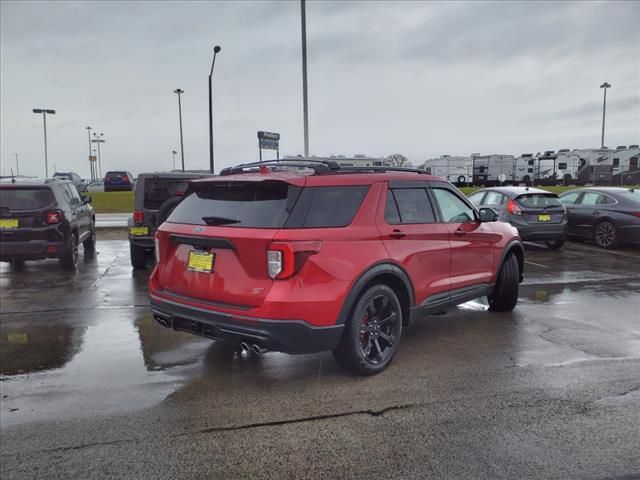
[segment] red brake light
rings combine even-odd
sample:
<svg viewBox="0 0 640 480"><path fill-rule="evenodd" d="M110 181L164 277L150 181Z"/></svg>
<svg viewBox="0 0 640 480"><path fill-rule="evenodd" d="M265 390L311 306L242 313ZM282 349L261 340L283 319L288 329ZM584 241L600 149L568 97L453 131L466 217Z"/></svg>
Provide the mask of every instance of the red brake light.
<svg viewBox="0 0 640 480"><path fill-rule="evenodd" d="M134 211L133 216L134 223L137 225L142 224L144 220L144 212L142 211Z"/></svg>
<svg viewBox="0 0 640 480"><path fill-rule="evenodd" d="M62 211L56 210L52 210L54 211L47 211L46 214L46 223L49 224L56 224L61 223L63 219L63 215Z"/></svg>
<svg viewBox="0 0 640 480"><path fill-rule="evenodd" d="M521 215L522 213L521 209L520 208L514 200L510 199L507 204L507 210L510 214Z"/></svg>
<svg viewBox="0 0 640 480"><path fill-rule="evenodd" d="M276 242L269 245L267 252L267 268L269 277L276 279L285 279L290 277L300 270L309 256L319 252L322 244L320 241L298 241L294 242Z"/></svg>

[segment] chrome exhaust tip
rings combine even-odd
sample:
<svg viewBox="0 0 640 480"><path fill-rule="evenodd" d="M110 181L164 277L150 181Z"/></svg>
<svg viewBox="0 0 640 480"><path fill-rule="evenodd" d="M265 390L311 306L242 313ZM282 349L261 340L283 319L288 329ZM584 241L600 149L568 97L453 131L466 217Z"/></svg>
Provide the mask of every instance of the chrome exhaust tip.
<svg viewBox="0 0 640 480"><path fill-rule="evenodd" d="M240 343L240 348L241 354L246 355L251 351L251 349L250 345L246 342L245 343L244 341Z"/></svg>
<svg viewBox="0 0 640 480"><path fill-rule="evenodd" d="M254 354L259 355L260 355L267 352L268 350L265 348L264 348L257 344L253 344L251 347L252 350Z"/></svg>

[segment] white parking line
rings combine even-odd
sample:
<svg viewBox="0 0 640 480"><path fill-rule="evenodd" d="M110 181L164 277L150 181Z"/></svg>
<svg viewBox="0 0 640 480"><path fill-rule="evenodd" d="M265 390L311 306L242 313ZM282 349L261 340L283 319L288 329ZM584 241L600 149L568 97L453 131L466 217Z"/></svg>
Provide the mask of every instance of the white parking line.
<svg viewBox="0 0 640 480"><path fill-rule="evenodd" d="M547 269L551 267L544 265L529 261L530 260L525 260L525 263L537 266L543 268Z"/></svg>

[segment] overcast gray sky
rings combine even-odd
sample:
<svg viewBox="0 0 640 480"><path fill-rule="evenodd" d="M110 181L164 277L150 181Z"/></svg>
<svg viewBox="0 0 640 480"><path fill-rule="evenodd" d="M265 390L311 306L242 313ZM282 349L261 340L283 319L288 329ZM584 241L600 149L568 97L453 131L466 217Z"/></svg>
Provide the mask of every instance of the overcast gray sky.
<svg viewBox="0 0 640 480"><path fill-rule="evenodd" d="M404 2L307 2L309 73L310 149L316 155L364 153L375 157L401 152L417 163L441 154L538 152L545 149L597 147L600 139L603 80L609 82L606 143L610 146L640 143L640 2ZM256 130L280 132L282 154L298 154L303 148L299 2L174 2L166 1L106 2L94 1L0 2L1 94L1 161L4 174L14 163L14 152L20 154L21 174L44 174L42 118L30 112L35 107L54 108L58 114L48 118L49 160L59 170L72 170L89 177L87 124L104 133L103 169L128 169L134 172L171 168L171 149L180 150L176 88L182 88L186 168L208 168L207 78L213 45L221 44L214 77L216 169L239 162L258 160Z"/></svg>

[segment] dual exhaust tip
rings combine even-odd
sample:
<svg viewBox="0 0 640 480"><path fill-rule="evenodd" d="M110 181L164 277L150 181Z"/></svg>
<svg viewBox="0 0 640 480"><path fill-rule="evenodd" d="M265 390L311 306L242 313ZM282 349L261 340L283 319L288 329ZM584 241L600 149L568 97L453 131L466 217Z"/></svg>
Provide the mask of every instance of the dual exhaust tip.
<svg viewBox="0 0 640 480"><path fill-rule="evenodd" d="M265 348L257 344L250 344L244 341L240 343L240 348L242 355L246 355L252 352L256 355L260 355L269 351Z"/></svg>

